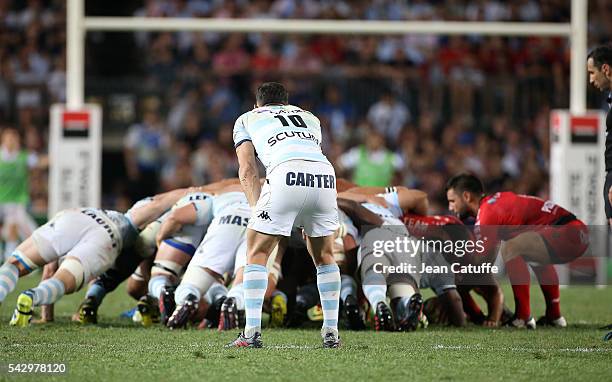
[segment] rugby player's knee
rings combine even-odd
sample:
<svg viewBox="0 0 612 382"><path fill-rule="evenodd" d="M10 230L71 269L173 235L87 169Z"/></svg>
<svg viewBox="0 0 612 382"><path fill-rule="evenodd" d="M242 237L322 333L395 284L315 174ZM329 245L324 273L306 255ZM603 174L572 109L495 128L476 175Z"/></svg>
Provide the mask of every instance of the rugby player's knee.
<svg viewBox="0 0 612 382"><path fill-rule="evenodd" d="M44 263L42 259L36 254L29 251L24 252L19 250L19 248L8 258L7 262L11 263L17 267L19 271L19 276L23 276L28 274L37 269Z"/></svg>
<svg viewBox="0 0 612 382"><path fill-rule="evenodd" d="M178 281L183 273L183 265L175 261L169 260L156 260L153 264L151 271L151 276L165 276L169 278L174 281Z"/></svg>
<svg viewBox="0 0 612 382"><path fill-rule="evenodd" d="M54 277L62 281L65 287L65 294L71 293L80 289L85 281L85 270L82 264L78 259L71 257L67 257L60 265Z"/></svg>

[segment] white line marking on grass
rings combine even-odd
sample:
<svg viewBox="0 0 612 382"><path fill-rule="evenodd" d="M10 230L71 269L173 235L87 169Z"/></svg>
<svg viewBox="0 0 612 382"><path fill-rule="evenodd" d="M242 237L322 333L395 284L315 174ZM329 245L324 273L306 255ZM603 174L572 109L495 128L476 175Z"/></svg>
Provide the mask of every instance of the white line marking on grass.
<svg viewBox="0 0 612 382"><path fill-rule="evenodd" d="M272 346L265 346L265 348L272 349L281 349L279 350L286 349L290 349L307 350L311 350L319 347L317 347L305 345L274 345Z"/></svg>
<svg viewBox="0 0 612 382"><path fill-rule="evenodd" d="M433 346L433 350L461 350L500 351L523 352L535 352L539 351L562 352L594 353L608 353L612 352L612 348L588 348L584 347L570 348L551 348L547 349L537 348L515 347L488 347L465 345L451 345L437 344Z"/></svg>
<svg viewBox="0 0 612 382"><path fill-rule="evenodd" d="M581 352L579 353L587 352L585 353L594 352L601 352L605 353L612 352L612 348L565 348L563 349L559 349L559 351L564 352Z"/></svg>

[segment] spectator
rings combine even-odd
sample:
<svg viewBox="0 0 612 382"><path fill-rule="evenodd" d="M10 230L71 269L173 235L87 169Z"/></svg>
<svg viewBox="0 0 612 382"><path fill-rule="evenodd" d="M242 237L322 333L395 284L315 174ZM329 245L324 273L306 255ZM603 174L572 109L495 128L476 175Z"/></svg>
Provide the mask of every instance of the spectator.
<svg viewBox="0 0 612 382"><path fill-rule="evenodd" d="M368 122L389 142L397 142L400 136L403 127L410 121L411 117L410 112L404 103L399 101L391 91L387 90L381 96L378 101L371 106L368 112Z"/></svg>
<svg viewBox="0 0 612 382"><path fill-rule="evenodd" d="M340 156L338 164L341 170L352 173L351 179L359 186L387 186L394 183L397 172L401 170L404 164L402 158L385 147L384 138L380 132L374 129L367 129L363 137L364 143L350 150L346 153Z"/></svg>
<svg viewBox="0 0 612 382"><path fill-rule="evenodd" d="M129 129L125 141L124 155L128 178L131 184L130 196L135 200L150 195L155 194L158 190L160 172L164 161L164 156L170 145L170 142L164 126L161 121L155 100L151 99L143 114L143 118L142 122L132 125Z"/></svg>

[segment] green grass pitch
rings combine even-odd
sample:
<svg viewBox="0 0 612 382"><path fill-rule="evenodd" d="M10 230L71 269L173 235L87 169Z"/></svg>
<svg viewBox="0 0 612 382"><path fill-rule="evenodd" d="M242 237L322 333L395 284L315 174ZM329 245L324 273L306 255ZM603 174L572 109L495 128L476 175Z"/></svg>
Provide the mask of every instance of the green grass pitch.
<svg viewBox="0 0 612 382"><path fill-rule="evenodd" d="M612 342L602 342L603 331L599 327L612 322L612 288L596 289L592 287L576 286L562 290L562 309L570 325L567 329L540 329L533 331L504 329L490 330L471 326L463 330L435 327L413 333L341 332L343 348L323 350L317 330L264 330L265 349L224 349L223 345L234 338L236 334L191 330L171 331L158 327L147 329L135 326L131 321L117 318L120 312L133 306L134 302L127 297L122 286L108 297L100 311L100 325L83 327L68 321L84 293L64 297L56 306L56 322L23 329L9 327L8 322L18 293L11 294L0 308L0 362L4 369L0 374L0 380L58 380L81 381L113 380L142 381L216 381L220 380L311 381L346 381L360 380L379 381L450 380L480 381L503 380L523 381L546 380L610 380L612 373ZM67 363L67 373L53 377L38 375L8 375L5 368L8 362ZM542 314L543 302L538 288L532 289L532 303L534 314ZM20 281L18 291L37 283L39 275L34 275ZM507 300L511 300L511 292L506 288Z"/></svg>

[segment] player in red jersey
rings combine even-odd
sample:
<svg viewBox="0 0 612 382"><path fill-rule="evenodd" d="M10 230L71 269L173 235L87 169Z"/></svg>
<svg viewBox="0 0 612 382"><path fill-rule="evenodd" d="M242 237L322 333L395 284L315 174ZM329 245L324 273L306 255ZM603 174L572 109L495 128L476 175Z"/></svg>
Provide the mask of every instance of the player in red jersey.
<svg viewBox="0 0 612 382"><path fill-rule="evenodd" d="M481 181L475 176L468 174L460 174L450 179L446 187L450 210L462 217L475 216L479 236L485 241L484 255L492 262L499 251L506 265L507 272L512 285L515 299L515 319L511 321L512 326L534 328L537 322L531 317L529 297L529 285L530 279L526 261L537 264L532 267L539 280L546 302L546 316L541 319L540 323L563 327L567 325L560 311L558 277L552 265L570 262L584 254L589 244L588 228L570 212L551 202L535 197L515 194L511 192L500 192L490 196L485 196Z"/></svg>
<svg viewBox="0 0 612 382"><path fill-rule="evenodd" d="M499 327L503 309L503 294L501 289L492 274L483 274L469 280L465 275L456 274L455 278L458 292L461 298L463 307L461 314L465 314L470 322L489 327ZM401 217L411 235L427 239L461 241L467 241L476 242L473 233L461 220L453 216L436 215L428 216L407 212ZM437 321L441 323L450 323L457 326L461 326L453 305L445 302L443 298L432 298L426 302L425 308L426 314L432 323L436 321L435 316L439 317ZM476 258L471 255L463 256L456 256L452 254L445 254L446 259L449 263L456 262L463 265L472 264L476 265ZM470 293L473 289L484 298L487 304L488 316L484 315L482 311Z"/></svg>

